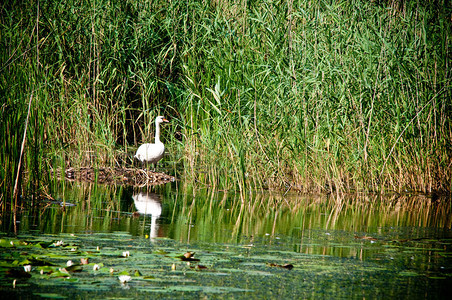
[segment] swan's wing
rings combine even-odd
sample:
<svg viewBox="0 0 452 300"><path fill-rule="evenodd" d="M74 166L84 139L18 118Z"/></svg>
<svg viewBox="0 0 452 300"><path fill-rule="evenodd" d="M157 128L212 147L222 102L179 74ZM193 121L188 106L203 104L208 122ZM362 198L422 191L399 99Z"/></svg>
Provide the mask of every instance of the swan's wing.
<svg viewBox="0 0 452 300"><path fill-rule="evenodd" d="M136 153L135 157L140 160L142 161L146 161L153 162L162 158L164 151L164 147L163 143L159 143L161 144L144 144L139 147Z"/></svg>

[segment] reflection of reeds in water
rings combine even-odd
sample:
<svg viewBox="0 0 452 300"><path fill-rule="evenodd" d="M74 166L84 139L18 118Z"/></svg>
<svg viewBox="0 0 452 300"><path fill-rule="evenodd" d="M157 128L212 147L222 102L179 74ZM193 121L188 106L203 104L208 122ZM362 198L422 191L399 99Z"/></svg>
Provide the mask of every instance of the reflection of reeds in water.
<svg viewBox="0 0 452 300"><path fill-rule="evenodd" d="M124 191L121 187L104 185L99 185L94 183L80 182L57 181L48 188L52 198L48 200L39 202L39 206L30 210L28 217L22 219L20 226L24 228L36 229L40 232L47 233L54 233L107 232L119 226L118 224L122 221L121 204L121 199Z"/></svg>
<svg viewBox="0 0 452 300"><path fill-rule="evenodd" d="M118 223L121 218L121 204L120 200L122 196L122 189L119 189L115 186L100 185L95 183L88 183L80 182L76 184L76 188L67 188L62 191L70 193L69 195L64 195L64 199L69 202L76 204L76 206L67 210L67 224L76 224L77 227L82 228L89 232L93 232L110 230ZM67 184L71 183L62 183L63 186Z"/></svg>
<svg viewBox="0 0 452 300"><path fill-rule="evenodd" d="M173 213L169 237L187 243L196 241L251 245L257 239L270 243L278 243L278 237L292 245L294 251L307 254L333 255L340 257L355 257L362 260L370 253L369 246L374 238L381 244L396 243L407 238L406 228L411 228L408 238L423 238L423 228L451 228L451 214L450 200L443 199L436 201L424 196L411 197L362 195L348 196L342 198L328 197L323 195L311 196L273 194L266 192L251 194L243 202L240 195L205 191L197 194L179 194Z"/></svg>
<svg viewBox="0 0 452 300"><path fill-rule="evenodd" d="M334 228L348 221L347 226L351 227L353 222L364 227L386 227L393 226L398 227L409 226L451 228L450 218L451 212L450 203L450 199L433 199L424 195L410 196L390 195L392 196L370 195L351 195L340 200L342 201L332 201L328 221L325 228ZM355 218L347 218L346 215L353 215Z"/></svg>
<svg viewBox="0 0 452 300"><path fill-rule="evenodd" d="M105 185L83 181L54 181L48 188L48 199L39 203L39 207L23 213L19 217L18 229L24 228L24 230L35 229L44 233L79 233L123 231L141 235L149 234L151 238L157 237L159 227L157 221L162 213L162 207L160 195L143 190L132 193L132 187L125 187L121 185ZM4 232L16 231L16 228L9 228L16 223L6 219L2 219ZM147 225L149 220L150 230L147 234L144 230ZM135 212L144 216L137 219Z"/></svg>
<svg viewBox="0 0 452 300"><path fill-rule="evenodd" d="M305 233L314 230L329 231L343 231L360 235L380 232L382 228L399 227L428 227L451 228L451 215L450 200L444 199L437 201L425 196L385 196L363 195L345 196L341 199L322 195L314 196L289 195L285 197L279 194L275 194L264 192L251 194L244 202L239 195L223 193L207 192L194 195L184 195L178 200L180 204L173 214L173 225L174 238L184 241L198 239L216 242L226 242L235 241L245 236L273 236L279 234L302 237Z"/></svg>
<svg viewBox="0 0 452 300"><path fill-rule="evenodd" d="M132 197L134 201L134 204L136 208L138 213L144 215L150 215L151 217L150 233L149 236L151 239L158 236L158 227L157 220L162 213L162 206L161 202L160 195L150 192L136 192Z"/></svg>

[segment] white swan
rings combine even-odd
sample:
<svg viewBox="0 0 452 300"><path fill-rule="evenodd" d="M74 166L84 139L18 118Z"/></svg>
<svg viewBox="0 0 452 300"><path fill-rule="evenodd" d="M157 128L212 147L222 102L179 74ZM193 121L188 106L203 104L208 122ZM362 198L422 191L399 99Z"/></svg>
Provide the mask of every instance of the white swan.
<svg viewBox="0 0 452 300"><path fill-rule="evenodd" d="M162 116L158 116L155 120L156 129L155 136L155 143L150 143L142 144L137 150L135 157L143 163L141 164L148 163L153 163L155 169L159 160L163 157L165 149L164 144L160 140L160 123L165 122L170 122Z"/></svg>

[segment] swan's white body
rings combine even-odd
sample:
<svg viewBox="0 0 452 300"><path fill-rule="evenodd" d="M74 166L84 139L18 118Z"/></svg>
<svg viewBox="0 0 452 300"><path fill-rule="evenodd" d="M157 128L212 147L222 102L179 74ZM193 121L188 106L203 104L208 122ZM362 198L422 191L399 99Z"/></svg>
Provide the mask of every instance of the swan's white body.
<svg viewBox="0 0 452 300"><path fill-rule="evenodd" d="M158 116L155 120L156 127L155 138L155 143L150 143L142 144L138 149L135 155L135 157L143 163L153 163L155 167L159 160L163 157L165 149L164 144L160 140L160 123L165 122L169 122L162 116Z"/></svg>

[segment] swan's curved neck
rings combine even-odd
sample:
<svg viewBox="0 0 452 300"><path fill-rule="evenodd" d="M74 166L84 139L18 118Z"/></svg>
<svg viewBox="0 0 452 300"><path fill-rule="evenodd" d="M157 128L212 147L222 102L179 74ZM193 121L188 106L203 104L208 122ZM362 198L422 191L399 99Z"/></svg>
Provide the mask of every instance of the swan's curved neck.
<svg viewBox="0 0 452 300"><path fill-rule="evenodd" d="M156 122L155 140L155 143L160 143L160 127L158 122Z"/></svg>

